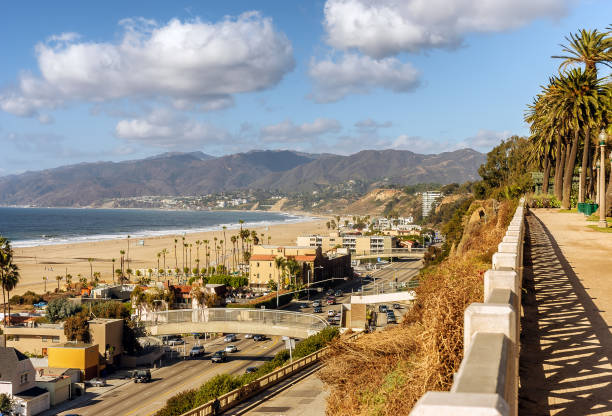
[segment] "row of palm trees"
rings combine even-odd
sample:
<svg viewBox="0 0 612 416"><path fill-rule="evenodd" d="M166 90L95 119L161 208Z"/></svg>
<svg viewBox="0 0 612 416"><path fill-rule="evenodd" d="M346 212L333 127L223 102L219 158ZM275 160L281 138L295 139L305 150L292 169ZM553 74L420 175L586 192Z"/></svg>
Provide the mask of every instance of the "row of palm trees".
<svg viewBox="0 0 612 416"><path fill-rule="evenodd" d="M19 268L13 261L14 252L9 240L1 236L0 237L0 286L2 287L3 303L3 312L7 326L10 325L10 292L15 289L20 279ZM7 305L8 307L8 316L7 313Z"/></svg>
<svg viewBox="0 0 612 416"><path fill-rule="evenodd" d="M531 135L530 139L534 145L533 156L543 170L543 192L548 194L550 176L554 175L553 193L561 202L562 208L569 209L571 202L572 182L577 162L580 159L579 178L580 185L577 202L583 202L588 198L593 198L596 191L597 139L600 131L608 128L612 120L612 90L609 76L599 77L598 70L600 66L612 67L612 26L603 32L596 30L582 30L566 38L567 44L561 45L564 55L552 57L561 60L558 74L553 75L528 107L524 118L530 125ZM601 171L605 178L606 166L605 159L601 161ZM609 181L612 185L612 174Z"/></svg>
<svg viewBox="0 0 612 416"><path fill-rule="evenodd" d="M228 236L227 226L222 226L223 240L215 236L212 240L205 239L189 242L185 236L174 238L173 252L165 248L156 254L157 258L157 266L156 271L158 275L168 275L167 262L167 257L173 254L174 260L174 274L186 277L199 276L205 276L222 272L236 272L241 270L239 264L248 262L254 245L266 241L266 234L243 228L244 220L239 220L240 228L236 234ZM128 237L128 251L120 249L119 268L115 269L116 258L112 258L112 277L116 276L120 282L129 281L134 272L129 267L129 235ZM199 252L202 248L204 258L202 260ZM267 235L267 243L270 244L271 236ZM228 240L231 246L228 250ZM154 270L149 269L149 275Z"/></svg>

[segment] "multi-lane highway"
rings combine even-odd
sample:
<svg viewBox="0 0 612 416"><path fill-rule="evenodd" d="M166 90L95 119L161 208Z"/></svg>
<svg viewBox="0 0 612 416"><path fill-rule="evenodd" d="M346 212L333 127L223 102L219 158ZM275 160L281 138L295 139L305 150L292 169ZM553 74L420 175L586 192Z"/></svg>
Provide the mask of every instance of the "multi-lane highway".
<svg viewBox="0 0 612 416"><path fill-rule="evenodd" d="M235 374L243 374L247 367L260 365L267 358L284 348L284 343L277 337L261 342L257 342L239 335L237 341L231 343L239 348L237 353L228 354L228 362L216 364L211 363L210 356L213 352L224 348L230 343L226 343L220 338L205 343L206 356L198 359L180 361L172 365L152 372L152 381L148 383L136 384L132 382L127 383L101 396L93 398L58 414L63 415L76 414L84 416L147 416L152 415L160 408L164 406L167 399L181 391L197 388L215 375L224 373ZM189 343L185 348L188 354L191 347ZM182 350L182 345L177 348Z"/></svg>

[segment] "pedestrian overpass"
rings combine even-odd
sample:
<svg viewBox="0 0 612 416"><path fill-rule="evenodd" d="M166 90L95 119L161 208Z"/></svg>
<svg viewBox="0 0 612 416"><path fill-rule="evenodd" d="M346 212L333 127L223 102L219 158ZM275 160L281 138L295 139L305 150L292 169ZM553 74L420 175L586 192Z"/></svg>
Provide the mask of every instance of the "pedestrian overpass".
<svg viewBox="0 0 612 416"><path fill-rule="evenodd" d="M198 308L196 309L184 309L154 312L148 313L140 319L148 332L152 335L171 335L176 334L214 332L220 333L261 334L272 336L287 336L295 338L304 338L317 333L329 325L324 319L314 314L277 310L230 308Z"/></svg>
<svg viewBox="0 0 612 416"><path fill-rule="evenodd" d="M423 248L393 248L389 249L372 250L356 251L351 251L351 259L355 260L359 260L377 258L383 258L388 257L408 259L422 259L426 250Z"/></svg>

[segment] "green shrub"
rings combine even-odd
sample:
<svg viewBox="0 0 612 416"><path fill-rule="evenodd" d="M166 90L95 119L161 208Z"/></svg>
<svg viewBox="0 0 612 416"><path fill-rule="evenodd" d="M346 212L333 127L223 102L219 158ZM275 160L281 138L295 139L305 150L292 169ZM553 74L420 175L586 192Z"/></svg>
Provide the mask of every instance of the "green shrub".
<svg viewBox="0 0 612 416"><path fill-rule="evenodd" d="M63 320L69 317L74 315L82 309L77 305L69 301L65 298L58 298L49 302L46 313L47 318L53 323Z"/></svg>

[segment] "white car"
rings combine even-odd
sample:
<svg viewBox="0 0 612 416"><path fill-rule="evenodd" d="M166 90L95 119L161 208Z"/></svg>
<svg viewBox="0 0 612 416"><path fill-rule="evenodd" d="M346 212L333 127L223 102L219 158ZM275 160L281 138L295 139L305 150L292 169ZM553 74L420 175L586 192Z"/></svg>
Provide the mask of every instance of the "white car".
<svg viewBox="0 0 612 416"><path fill-rule="evenodd" d="M236 341L236 336L233 334L229 334L225 336L224 341L227 342L232 342Z"/></svg>
<svg viewBox="0 0 612 416"><path fill-rule="evenodd" d="M322 306L320 301L319 300L315 300L314 302L313 300L312 306L315 307Z"/></svg>
<svg viewBox="0 0 612 416"><path fill-rule="evenodd" d="M244 337L246 339L252 339L254 335L252 334L245 334Z"/></svg>
<svg viewBox="0 0 612 416"><path fill-rule="evenodd" d="M328 316L331 317L335 316L336 314L337 313L333 310L329 310L328 312Z"/></svg>
<svg viewBox="0 0 612 416"><path fill-rule="evenodd" d="M229 353L233 353L238 351L237 347L234 345L228 345L227 347L226 345L225 351Z"/></svg>

